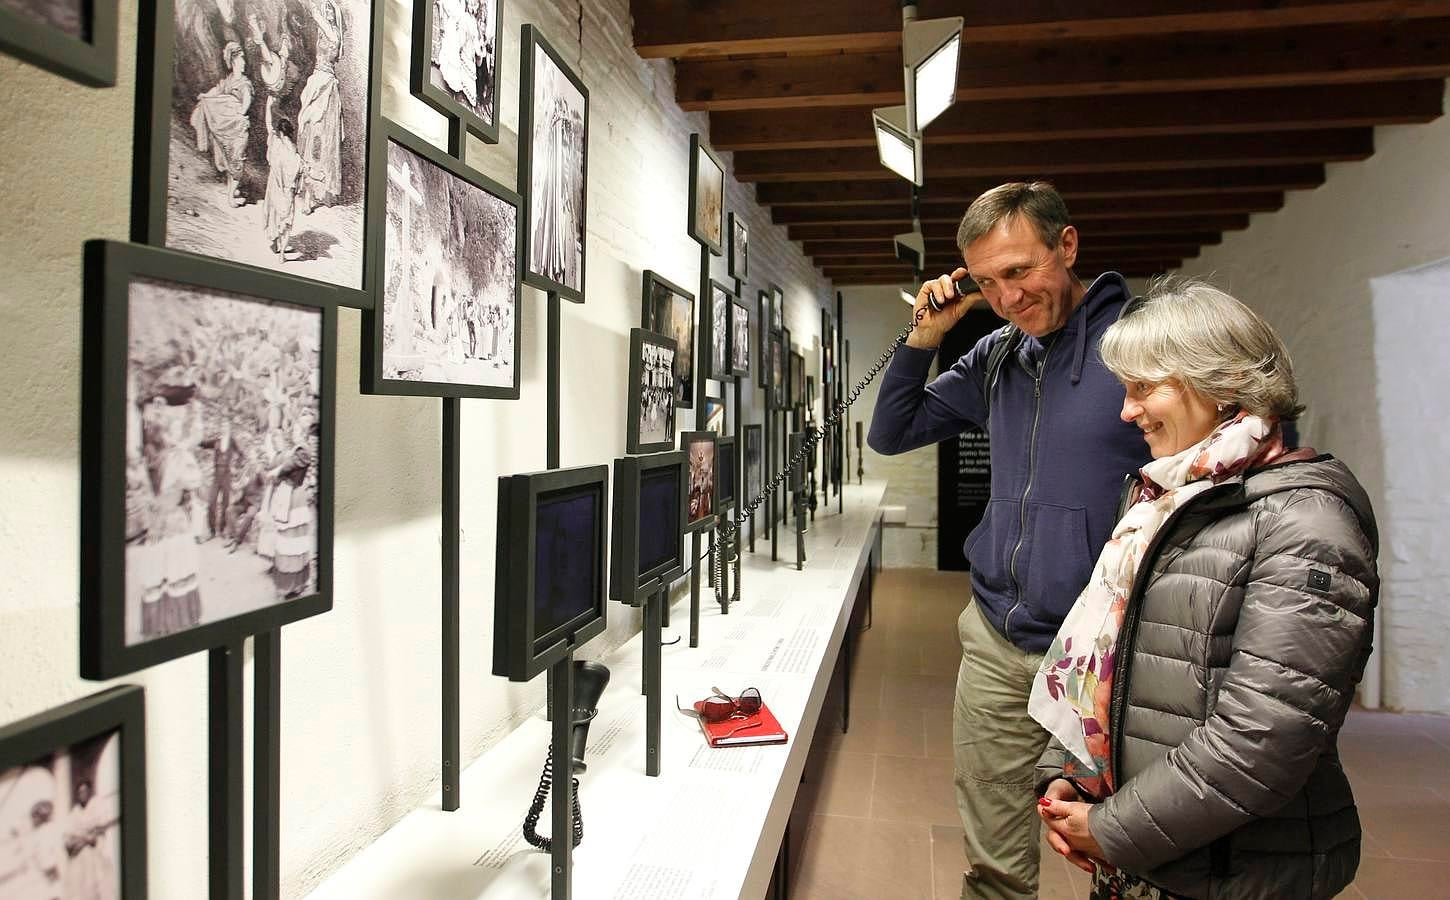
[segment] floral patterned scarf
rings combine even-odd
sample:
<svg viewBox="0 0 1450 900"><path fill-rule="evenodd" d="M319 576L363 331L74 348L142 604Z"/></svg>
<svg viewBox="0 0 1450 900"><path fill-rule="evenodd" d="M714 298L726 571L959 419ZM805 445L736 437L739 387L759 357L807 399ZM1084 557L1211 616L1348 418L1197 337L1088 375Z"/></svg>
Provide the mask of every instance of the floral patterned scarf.
<svg viewBox="0 0 1450 900"><path fill-rule="evenodd" d="M1070 755L1064 772L1084 792L1102 800L1115 789L1110 757L1109 710L1117 658L1117 641L1139 565L1156 532L1171 515L1193 497L1225 479L1275 460L1285 452L1278 420L1241 413L1220 425L1200 442L1172 456L1154 460L1142 468L1144 490L1116 526L1095 565L1090 578L1045 655L1034 680L1028 706L1029 713L1064 745Z"/></svg>

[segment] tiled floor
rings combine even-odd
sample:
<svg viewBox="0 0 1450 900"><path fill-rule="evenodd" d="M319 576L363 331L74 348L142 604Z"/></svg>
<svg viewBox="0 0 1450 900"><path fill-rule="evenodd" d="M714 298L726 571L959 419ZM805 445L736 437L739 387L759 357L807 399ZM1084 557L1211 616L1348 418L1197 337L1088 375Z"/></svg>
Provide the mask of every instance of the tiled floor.
<svg viewBox="0 0 1450 900"><path fill-rule="evenodd" d="M966 575L922 570L887 570L877 580L873 627L861 636L854 672L850 733L820 734L817 746L827 750L822 772L802 787L802 801L815 803L792 895L797 900L957 900L962 868L961 833L953 799L951 753L951 708L959 653L954 623L969 590ZM1341 897L1395 900L1450 897L1450 718L1354 711L1339 738L1342 755L1355 790L1366 836L1358 879ZM1040 896L1049 900L1086 900L1086 876L1044 846ZM823 712L822 729L834 719Z"/></svg>

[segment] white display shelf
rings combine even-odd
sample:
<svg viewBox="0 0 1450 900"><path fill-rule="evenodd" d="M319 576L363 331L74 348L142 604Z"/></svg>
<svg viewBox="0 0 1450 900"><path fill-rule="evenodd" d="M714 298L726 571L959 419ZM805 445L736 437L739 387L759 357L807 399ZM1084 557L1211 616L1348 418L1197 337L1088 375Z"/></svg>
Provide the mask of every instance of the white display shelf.
<svg viewBox="0 0 1450 900"><path fill-rule="evenodd" d="M591 729L580 793L585 840L574 851L573 897L614 900L762 898L765 894L851 611L875 542L885 482L846 487L844 515L835 500L820 507L806 537L807 566L795 571L795 533L782 529L779 562L770 562L769 541L757 530L756 553L742 553L743 599L723 616L703 583L700 646L691 650L686 640L663 649L662 773L645 777L645 699L640 693L640 642L637 636L603 660L613 674ZM536 789L551 732L541 709L461 773L461 809L443 813L438 794L410 813L311 892L310 900L448 900L548 898L550 857L524 843L519 829ZM713 685L732 693L756 686L791 737L786 745L710 749L694 720L674 711L674 697L684 704L707 695ZM676 601L666 639L688 633L688 598ZM547 806L539 830L548 832L551 817Z"/></svg>

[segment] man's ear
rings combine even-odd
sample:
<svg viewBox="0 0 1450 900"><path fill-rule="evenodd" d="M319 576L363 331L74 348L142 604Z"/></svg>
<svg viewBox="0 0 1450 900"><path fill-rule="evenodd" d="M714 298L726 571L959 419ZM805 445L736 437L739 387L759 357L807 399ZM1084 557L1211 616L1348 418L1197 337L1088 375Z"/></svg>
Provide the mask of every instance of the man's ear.
<svg viewBox="0 0 1450 900"><path fill-rule="evenodd" d="M1078 233L1075 226L1069 225L1064 228L1059 239L1059 250L1062 254L1064 265L1070 269L1074 267L1078 251Z"/></svg>

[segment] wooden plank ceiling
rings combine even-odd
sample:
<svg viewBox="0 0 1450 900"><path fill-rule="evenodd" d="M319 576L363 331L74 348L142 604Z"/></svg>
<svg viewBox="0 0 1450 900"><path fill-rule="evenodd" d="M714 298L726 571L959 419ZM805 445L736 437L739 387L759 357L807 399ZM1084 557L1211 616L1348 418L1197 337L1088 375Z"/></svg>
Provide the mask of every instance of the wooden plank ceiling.
<svg viewBox="0 0 1450 900"><path fill-rule="evenodd" d="M921 216L930 273L960 265L954 239L957 222L971 198L1005 180L1049 179L1063 192L1083 237L1079 272L1087 277L1109 267L1139 278L1179 266L1230 231L1246 228L1251 215L1279 209L1287 191L1313 189L1325 180L1325 163L1363 160L1373 153L1373 125L1424 123L1440 115L1450 63L1450 0L974 0L920 0L919 18L962 15L966 22L956 104L926 129ZM878 163L869 110L904 102L899 0L631 0L635 46L641 57L675 59L677 100L683 109L709 112L711 146L733 152L736 177L756 184L758 199L836 284L907 284L913 274L893 258L892 235L910 229L910 185Z"/></svg>

